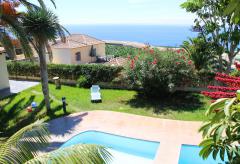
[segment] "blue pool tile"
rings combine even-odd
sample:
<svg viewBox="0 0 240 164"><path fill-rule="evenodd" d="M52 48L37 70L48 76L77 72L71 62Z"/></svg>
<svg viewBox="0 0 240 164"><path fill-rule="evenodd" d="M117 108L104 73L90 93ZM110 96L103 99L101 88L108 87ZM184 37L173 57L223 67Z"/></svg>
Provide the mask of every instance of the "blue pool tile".
<svg viewBox="0 0 240 164"><path fill-rule="evenodd" d="M125 153L142 157L150 159L154 159L157 151L160 144L159 142L154 142L142 140L131 138L115 135L110 134L96 131L87 131L77 135L71 139L61 146L61 148L62 148L82 143L87 144L95 144L104 146L112 149L118 151Z"/></svg>
<svg viewBox="0 0 240 164"><path fill-rule="evenodd" d="M197 146L189 145L182 145L181 150L179 161L179 164L224 164L226 163L222 161L219 156L218 156L216 160L213 159L212 155L210 155L208 159L204 160L199 156L199 152L201 151L201 147ZM227 157L228 156L224 157L227 158Z"/></svg>

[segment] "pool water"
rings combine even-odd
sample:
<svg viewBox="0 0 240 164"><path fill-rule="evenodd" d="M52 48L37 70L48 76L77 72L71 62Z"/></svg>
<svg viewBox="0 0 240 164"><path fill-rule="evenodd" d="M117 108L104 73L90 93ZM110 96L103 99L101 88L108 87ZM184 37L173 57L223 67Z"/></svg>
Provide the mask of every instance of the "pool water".
<svg viewBox="0 0 240 164"><path fill-rule="evenodd" d="M215 161L212 156L211 154L207 160L203 160L199 155L200 150L201 152L201 147L197 146L189 145L182 145L181 150L179 161L179 164L224 164L226 163L222 161L219 156L218 156L216 160Z"/></svg>
<svg viewBox="0 0 240 164"><path fill-rule="evenodd" d="M87 131L77 135L62 145L61 148L67 147L78 144L82 143L85 144L95 144L104 146L108 148L110 152L113 156L113 161L112 163L116 164L129 163L148 164L153 163L153 161L156 155L156 153L160 144L159 142L154 142L136 139L110 134L97 131Z"/></svg>

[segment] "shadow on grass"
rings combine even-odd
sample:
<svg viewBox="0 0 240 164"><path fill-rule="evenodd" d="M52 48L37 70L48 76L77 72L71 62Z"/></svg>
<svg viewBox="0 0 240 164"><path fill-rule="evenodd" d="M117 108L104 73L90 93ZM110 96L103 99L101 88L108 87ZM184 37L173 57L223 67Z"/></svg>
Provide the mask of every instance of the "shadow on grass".
<svg viewBox="0 0 240 164"><path fill-rule="evenodd" d="M157 114L168 114L169 109L170 110L177 111L193 111L203 106L204 104L201 100L201 96L195 93L185 92L177 92L175 93L170 95L166 95L165 97L154 98L144 97L143 94L139 93L139 94L135 96L135 98L130 100L126 102L125 103L135 108L145 108L148 110L154 109L153 110L153 112Z"/></svg>
<svg viewBox="0 0 240 164"><path fill-rule="evenodd" d="M50 119L52 119L67 115L60 111L61 109L62 111L62 107L63 106L59 105L53 108L52 109L50 113L47 113L45 109L45 105L44 100L41 101L38 106L36 110L35 108L31 113L24 114L21 116L19 116L24 109L25 111L27 107L31 105L35 98L35 96L30 96L27 101L22 104L22 102L26 100L26 98L22 98L12 105L8 111L3 110L7 106L5 105L3 106L1 111L0 112L0 125L1 123L0 130L0 137L7 137L13 134L17 131L26 126L34 122L39 119L43 119L43 118L47 117ZM15 97L11 97L7 103L6 104L13 102ZM10 128L9 125L10 121L12 125L13 124ZM52 105L53 101L51 101Z"/></svg>

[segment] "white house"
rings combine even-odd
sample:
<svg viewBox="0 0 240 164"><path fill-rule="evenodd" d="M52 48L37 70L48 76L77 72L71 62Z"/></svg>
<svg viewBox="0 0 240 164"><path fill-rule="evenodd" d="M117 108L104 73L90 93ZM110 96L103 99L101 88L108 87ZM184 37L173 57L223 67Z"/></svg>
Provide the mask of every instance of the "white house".
<svg viewBox="0 0 240 164"><path fill-rule="evenodd" d="M68 36L65 43L59 41L51 46L52 50L53 58L52 63L57 64L80 64L91 63L96 62L98 57L100 58L104 58L106 56L105 51L105 42L92 37L87 35L79 34L74 34L69 36Z"/></svg>
<svg viewBox="0 0 240 164"><path fill-rule="evenodd" d="M3 92L3 90L9 90L10 88L8 74L6 62L5 57L6 59L6 54L4 48L0 47L0 92Z"/></svg>

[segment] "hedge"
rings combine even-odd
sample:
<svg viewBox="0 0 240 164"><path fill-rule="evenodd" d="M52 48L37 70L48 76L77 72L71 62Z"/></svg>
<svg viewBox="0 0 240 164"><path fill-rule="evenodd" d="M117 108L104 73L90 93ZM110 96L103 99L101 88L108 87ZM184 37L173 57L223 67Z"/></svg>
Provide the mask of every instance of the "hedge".
<svg viewBox="0 0 240 164"><path fill-rule="evenodd" d="M85 76L88 80L90 83L101 82L110 82L116 77L117 77L123 68L121 67L116 67L108 66L100 64L93 64L75 65L53 64L49 64L48 66L48 70L49 78L52 78L56 76L60 77L61 79L70 80L76 80L81 76ZM8 62L7 65L9 74L12 76L21 76L36 77L40 77L40 69L38 64L37 63L27 62Z"/></svg>

